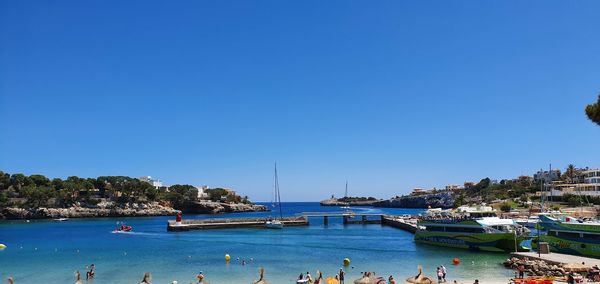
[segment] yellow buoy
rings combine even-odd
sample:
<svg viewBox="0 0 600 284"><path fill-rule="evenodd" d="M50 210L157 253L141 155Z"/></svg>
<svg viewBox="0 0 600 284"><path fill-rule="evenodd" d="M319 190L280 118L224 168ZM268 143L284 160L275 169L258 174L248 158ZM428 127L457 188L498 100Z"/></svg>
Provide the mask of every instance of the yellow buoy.
<svg viewBox="0 0 600 284"><path fill-rule="evenodd" d="M348 258L344 258L343 262L344 266L349 266L350 264L350 259Z"/></svg>
<svg viewBox="0 0 600 284"><path fill-rule="evenodd" d="M231 258L229 254L225 254L225 256L224 257L226 262L229 262Z"/></svg>
<svg viewBox="0 0 600 284"><path fill-rule="evenodd" d="M2 250L6 248L7 246L3 244L0 244L0 250Z"/></svg>

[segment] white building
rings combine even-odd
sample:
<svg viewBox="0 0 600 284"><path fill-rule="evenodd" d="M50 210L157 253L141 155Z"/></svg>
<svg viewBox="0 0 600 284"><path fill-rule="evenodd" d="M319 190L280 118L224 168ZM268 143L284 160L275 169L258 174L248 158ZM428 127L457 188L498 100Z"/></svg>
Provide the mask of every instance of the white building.
<svg viewBox="0 0 600 284"><path fill-rule="evenodd" d="M582 172L584 183L589 184L600 184L600 169L589 169L591 170L586 170Z"/></svg>
<svg viewBox="0 0 600 284"><path fill-rule="evenodd" d="M600 196L600 169L588 169L582 172L583 179L583 183L575 183L555 182L550 185L551 194L555 196L561 196L565 194L583 195L592 196Z"/></svg>
<svg viewBox="0 0 600 284"><path fill-rule="evenodd" d="M145 176L138 178L141 182L142 181L149 183L157 189L158 189L164 186L163 185L161 181L157 179L154 179L150 176Z"/></svg>
<svg viewBox="0 0 600 284"><path fill-rule="evenodd" d="M197 198L200 199L208 199L209 197L208 193L206 191L211 188L208 186L196 186L197 191L198 189L198 194Z"/></svg>

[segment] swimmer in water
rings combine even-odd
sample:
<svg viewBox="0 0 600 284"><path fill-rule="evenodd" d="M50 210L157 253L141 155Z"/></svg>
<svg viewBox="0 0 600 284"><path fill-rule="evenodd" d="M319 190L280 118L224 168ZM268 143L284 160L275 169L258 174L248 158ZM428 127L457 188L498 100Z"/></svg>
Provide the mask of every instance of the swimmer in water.
<svg viewBox="0 0 600 284"><path fill-rule="evenodd" d="M147 271L144 275L144 276L141 282L139 283L142 284L151 284L152 282L152 277L150 273L148 272Z"/></svg>
<svg viewBox="0 0 600 284"><path fill-rule="evenodd" d="M198 280L198 284L203 284L204 282L204 276L202 270L196 277Z"/></svg>

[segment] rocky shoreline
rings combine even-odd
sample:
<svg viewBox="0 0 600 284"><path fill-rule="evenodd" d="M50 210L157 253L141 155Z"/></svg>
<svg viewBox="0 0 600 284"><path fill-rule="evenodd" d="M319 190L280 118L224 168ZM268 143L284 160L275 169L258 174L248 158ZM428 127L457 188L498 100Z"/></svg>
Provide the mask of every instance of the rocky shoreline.
<svg viewBox="0 0 600 284"><path fill-rule="evenodd" d="M328 199L320 201L320 205L323 206L374 206L372 205L380 200L374 200L356 201L344 202L337 199Z"/></svg>
<svg viewBox="0 0 600 284"><path fill-rule="evenodd" d="M197 201L186 204L182 210L183 213L194 214L213 214L230 213L253 212L261 212L270 211L266 206L253 204L233 203L234 204L227 203L207 201Z"/></svg>
<svg viewBox="0 0 600 284"><path fill-rule="evenodd" d="M376 202L372 205L376 207L397 208L453 208L455 200L451 193L447 192L442 192L440 193L428 194L424 195L412 196L400 196L386 200Z"/></svg>
<svg viewBox="0 0 600 284"><path fill-rule="evenodd" d="M159 216L172 216L180 211L167 206L162 205L156 202L144 204L131 203L118 205L111 202L107 202L94 206L84 206L78 205L67 208L45 208L45 207L25 209L21 208L11 207L0 209L0 219L14 220L23 219L46 219L69 218L90 218L113 217L136 217ZM188 204L181 212L189 214L211 214L264 211L268 211L267 207L262 205L246 204L232 204L216 202L201 201Z"/></svg>
<svg viewBox="0 0 600 284"><path fill-rule="evenodd" d="M503 264L506 268L511 269L517 270L518 266L523 266L525 274L529 276L542 276L565 277L570 272L589 272L591 268L584 265L578 265L575 267L571 267L567 264L554 264L546 262L542 260L531 260L527 258L519 259L521 258L513 257L506 260Z"/></svg>

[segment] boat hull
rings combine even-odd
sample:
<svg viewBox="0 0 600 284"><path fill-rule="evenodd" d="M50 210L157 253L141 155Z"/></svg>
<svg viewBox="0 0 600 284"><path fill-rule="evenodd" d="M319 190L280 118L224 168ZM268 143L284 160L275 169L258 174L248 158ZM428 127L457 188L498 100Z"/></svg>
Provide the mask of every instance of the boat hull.
<svg viewBox="0 0 600 284"><path fill-rule="evenodd" d="M283 224L283 223L279 221L275 221L271 222L269 221L270 222L266 222L265 227L269 229L282 229L284 225Z"/></svg>
<svg viewBox="0 0 600 284"><path fill-rule="evenodd" d="M515 250L515 235L511 233L471 233L471 234L447 232L433 232L420 230L415 233L415 242L438 246L457 248L479 251L500 252L511 252ZM518 250L524 250L519 244L522 242L523 238L517 237Z"/></svg>
<svg viewBox="0 0 600 284"><path fill-rule="evenodd" d="M552 235L540 235L540 242L547 242L551 251L554 252L566 254L577 255L592 257L596 258L600 258L600 240L592 240L580 238L565 238L559 237ZM537 250L537 237L532 242L532 247Z"/></svg>

